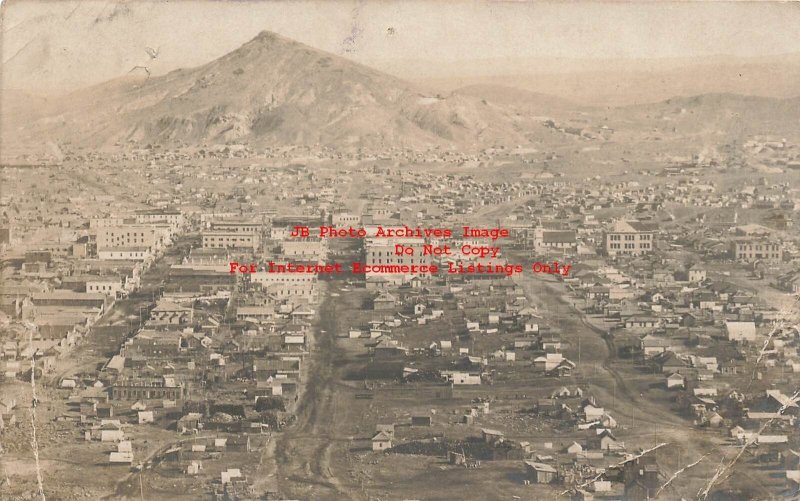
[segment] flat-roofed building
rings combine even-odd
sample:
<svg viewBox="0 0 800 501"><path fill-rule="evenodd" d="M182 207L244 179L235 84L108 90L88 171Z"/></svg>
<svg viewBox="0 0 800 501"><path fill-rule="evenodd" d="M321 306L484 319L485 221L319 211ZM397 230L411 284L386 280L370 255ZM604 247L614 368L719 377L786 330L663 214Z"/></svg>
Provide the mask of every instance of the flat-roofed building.
<svg viewBox="0 0 800 501"><path fill-rule="evenodd" d="M183 226L185 221L183 214L179 210L169 209L147 209L136 211L134 216L137 224L149 224L164 223L168 224L174 228L179 228Z"/></svg>
<svg viewBox="0 0 800 501"><path fill-rule="evenodd" d="M98 228L96 242L98 251L111 248L128 247L142 247L157 250L170 243L170 230L168 226L160 225L123 225Z"/></svg>
<svg viewBox="0 0 800 501"><path fill-rule="evenodd" d="M119 276L98 276L94 278L86 280L86 292L91 293L101 293L115 298L124 291L123 281Z"/></svg>
<svg viewBox="0 0 800 501"><path fill-rule="evenodd" d="M782 260L782 250L780 244L764 239L741 239L732 241L732 251L736 260L746 262L753 262L757 260L772 261L778 261Z"/></svg>
<svg viewBox="0 0 800 501"><path fill-rule="evenodd" d="M316 261L324 259L328 252L327 242L321 239L310 239L294 239L285 241L281 243L281 253L287 257L294 258L299 258L308 261Z"/></svg>
<svg viewBox="0 0 800 501"><path fill-rule="evenodd" d="M258 233L223 232L221 231L209 231L202 234L202 248L221 248L250 249L254 250L258 248L260 244L260 237Z"/></svg>
<svg viewBox="0 0 800 501"><path fill-rule="evenodd" d="M228 220L230 221L213 221L210 225L212 231L216 231L228 233L248 233L257 234L261 233L263 226L262 222L240 221Z"/></svg>
<svg viewBox="0 0 800 501"><path fill-rule="evenodd" d="M110 247L102 250L98 250L98 259L103 260L119 260L142 261L146 260L151 255L149 247L134 246L130 247L122 246L120 247Z"/></svg>
<svg viewBox="0 0 800 501"><path fill-rule="evenodd" d="M144 378L135 377L131 378L118 378L113 384L111 388L111 400L120 400L133 401L143 399L162 399L177 400L183 398L183 387L175 382L173 378L161 377L163 378Z"/></svg>

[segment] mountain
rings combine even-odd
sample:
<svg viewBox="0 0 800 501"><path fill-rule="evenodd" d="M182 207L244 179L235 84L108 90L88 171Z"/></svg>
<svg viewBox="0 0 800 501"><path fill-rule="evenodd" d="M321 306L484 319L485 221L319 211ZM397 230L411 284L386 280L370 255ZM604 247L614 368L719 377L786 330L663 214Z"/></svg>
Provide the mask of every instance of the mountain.
<svg viewBox="0 0 800 501"><path fill-rule="evenodd" d="M653 103L599 108L513 87L511 83L467 86L443 95L340 57L307 46L269 32L263 32L239 48L205 65L148 78L144 71L55 98L41 99L16 91L3 91L0 118L0 151L6 159L33 153L68 152L75 148L117 150L135 145L194 146L243 143L254 147L293 145L323 145L380 150L392 147L420 150L432 147L455 148L469 151L490 146L521 146L540 151L596 151L602 146L610 158L619 158L614 145L634 145L643 154L669 147L690 150L741 140L756 133L796 138L800 115L800 100L718 93L668 99Z"/></svg>
<svg viewBox="0 0 800 501"><path fill-rule="evenodd" d="M254 145L289 144L346 144L354 146L402 145L418 148L437 145L468 146L495 141L525 142L524 129L504 109L471 96L455 94L444 96L433 94L397 78L268 32L263 32L240 48L203 66L150 78L140 75L115 80L72 93L52 103L44 119L41 112L27 118L24 113L14 113L14 126L2 128L18 135L21 141L43 138L89 148L111 147L127 143L176 145L187 144L242 143Z"/></svg>

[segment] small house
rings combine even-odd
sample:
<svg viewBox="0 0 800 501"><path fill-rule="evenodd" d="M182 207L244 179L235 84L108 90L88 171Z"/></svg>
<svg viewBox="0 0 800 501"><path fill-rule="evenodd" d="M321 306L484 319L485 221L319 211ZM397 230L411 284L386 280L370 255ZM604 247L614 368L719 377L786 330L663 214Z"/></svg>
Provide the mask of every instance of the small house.
<svg viewBox="0 0 800 501"><path fill-rule="evenodd" d="M678 373L674 373L666 378L666 383L667 389L673 389L677 388L681 389L685 388L685 377Z"/></svg>
<svg viewBox="0 0 800 501"><path fill-rule="evenodd" d="M527 473L533 483L547 484L554 482L557 477L557 470L553 467L547 464L531 461L525 461L524 463L526 467Z"/></svg>
<svg viewBox="0 0 800 501"><path fill-rule="evenodd" d="M392 438L386 431L380 431L374 435L371 440L372 444L372 451L382 451L388 449L392 447Z"/></svg>

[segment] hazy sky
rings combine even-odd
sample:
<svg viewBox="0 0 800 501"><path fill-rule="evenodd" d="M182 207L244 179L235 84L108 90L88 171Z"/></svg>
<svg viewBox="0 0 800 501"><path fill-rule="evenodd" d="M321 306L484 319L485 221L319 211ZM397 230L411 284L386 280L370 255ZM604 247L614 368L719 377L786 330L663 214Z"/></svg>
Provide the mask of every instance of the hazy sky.
<svg viewBox="0 0 800 501"><path fill-rule="evenodd" d="M473 72L482 70L476 60L494 60L492 72L536 71L536 61L549 58L603 59L608 58L688 58L721 54L745 57L800 52L800 3L742 2L611 3L607 2L559 3L527 2L394 2L386 1L262 2L258 1L218 2L174 1L169 3L140 1L123 2L10 0L3 5L2 75L4 88L26 88L34 92L73 88L123 76L135 65L147 65L156 75L176 68L199 65L233 50L265 29L345 57L408 77L411 73L438 67L441 72ZM151 60L144 47L158 49L158 56Z"/></svg>

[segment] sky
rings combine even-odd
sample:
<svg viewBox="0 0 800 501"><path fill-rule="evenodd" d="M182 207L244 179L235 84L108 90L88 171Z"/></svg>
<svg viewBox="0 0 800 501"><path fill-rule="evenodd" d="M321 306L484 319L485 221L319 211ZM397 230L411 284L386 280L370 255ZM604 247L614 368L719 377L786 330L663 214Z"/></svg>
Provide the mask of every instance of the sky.
<svg viewBox="0 0 800 501"><path fill-rule="evenodd" d="M410 79L487 72L494 74L554 71L561 67L568 70L584 65L586 60L688 58L722 55L748 58L800 52L800 2L584 2L578 3L439 1L238 1L224 2L174 1L164 2L132 1L128 2L8 0L2 5L2 88L26 89L33 93L48 93L74 89L126 75L136 66L146 66L155 76L177 68L200 65L230 52L266 29L312 46Z"/></svg>

